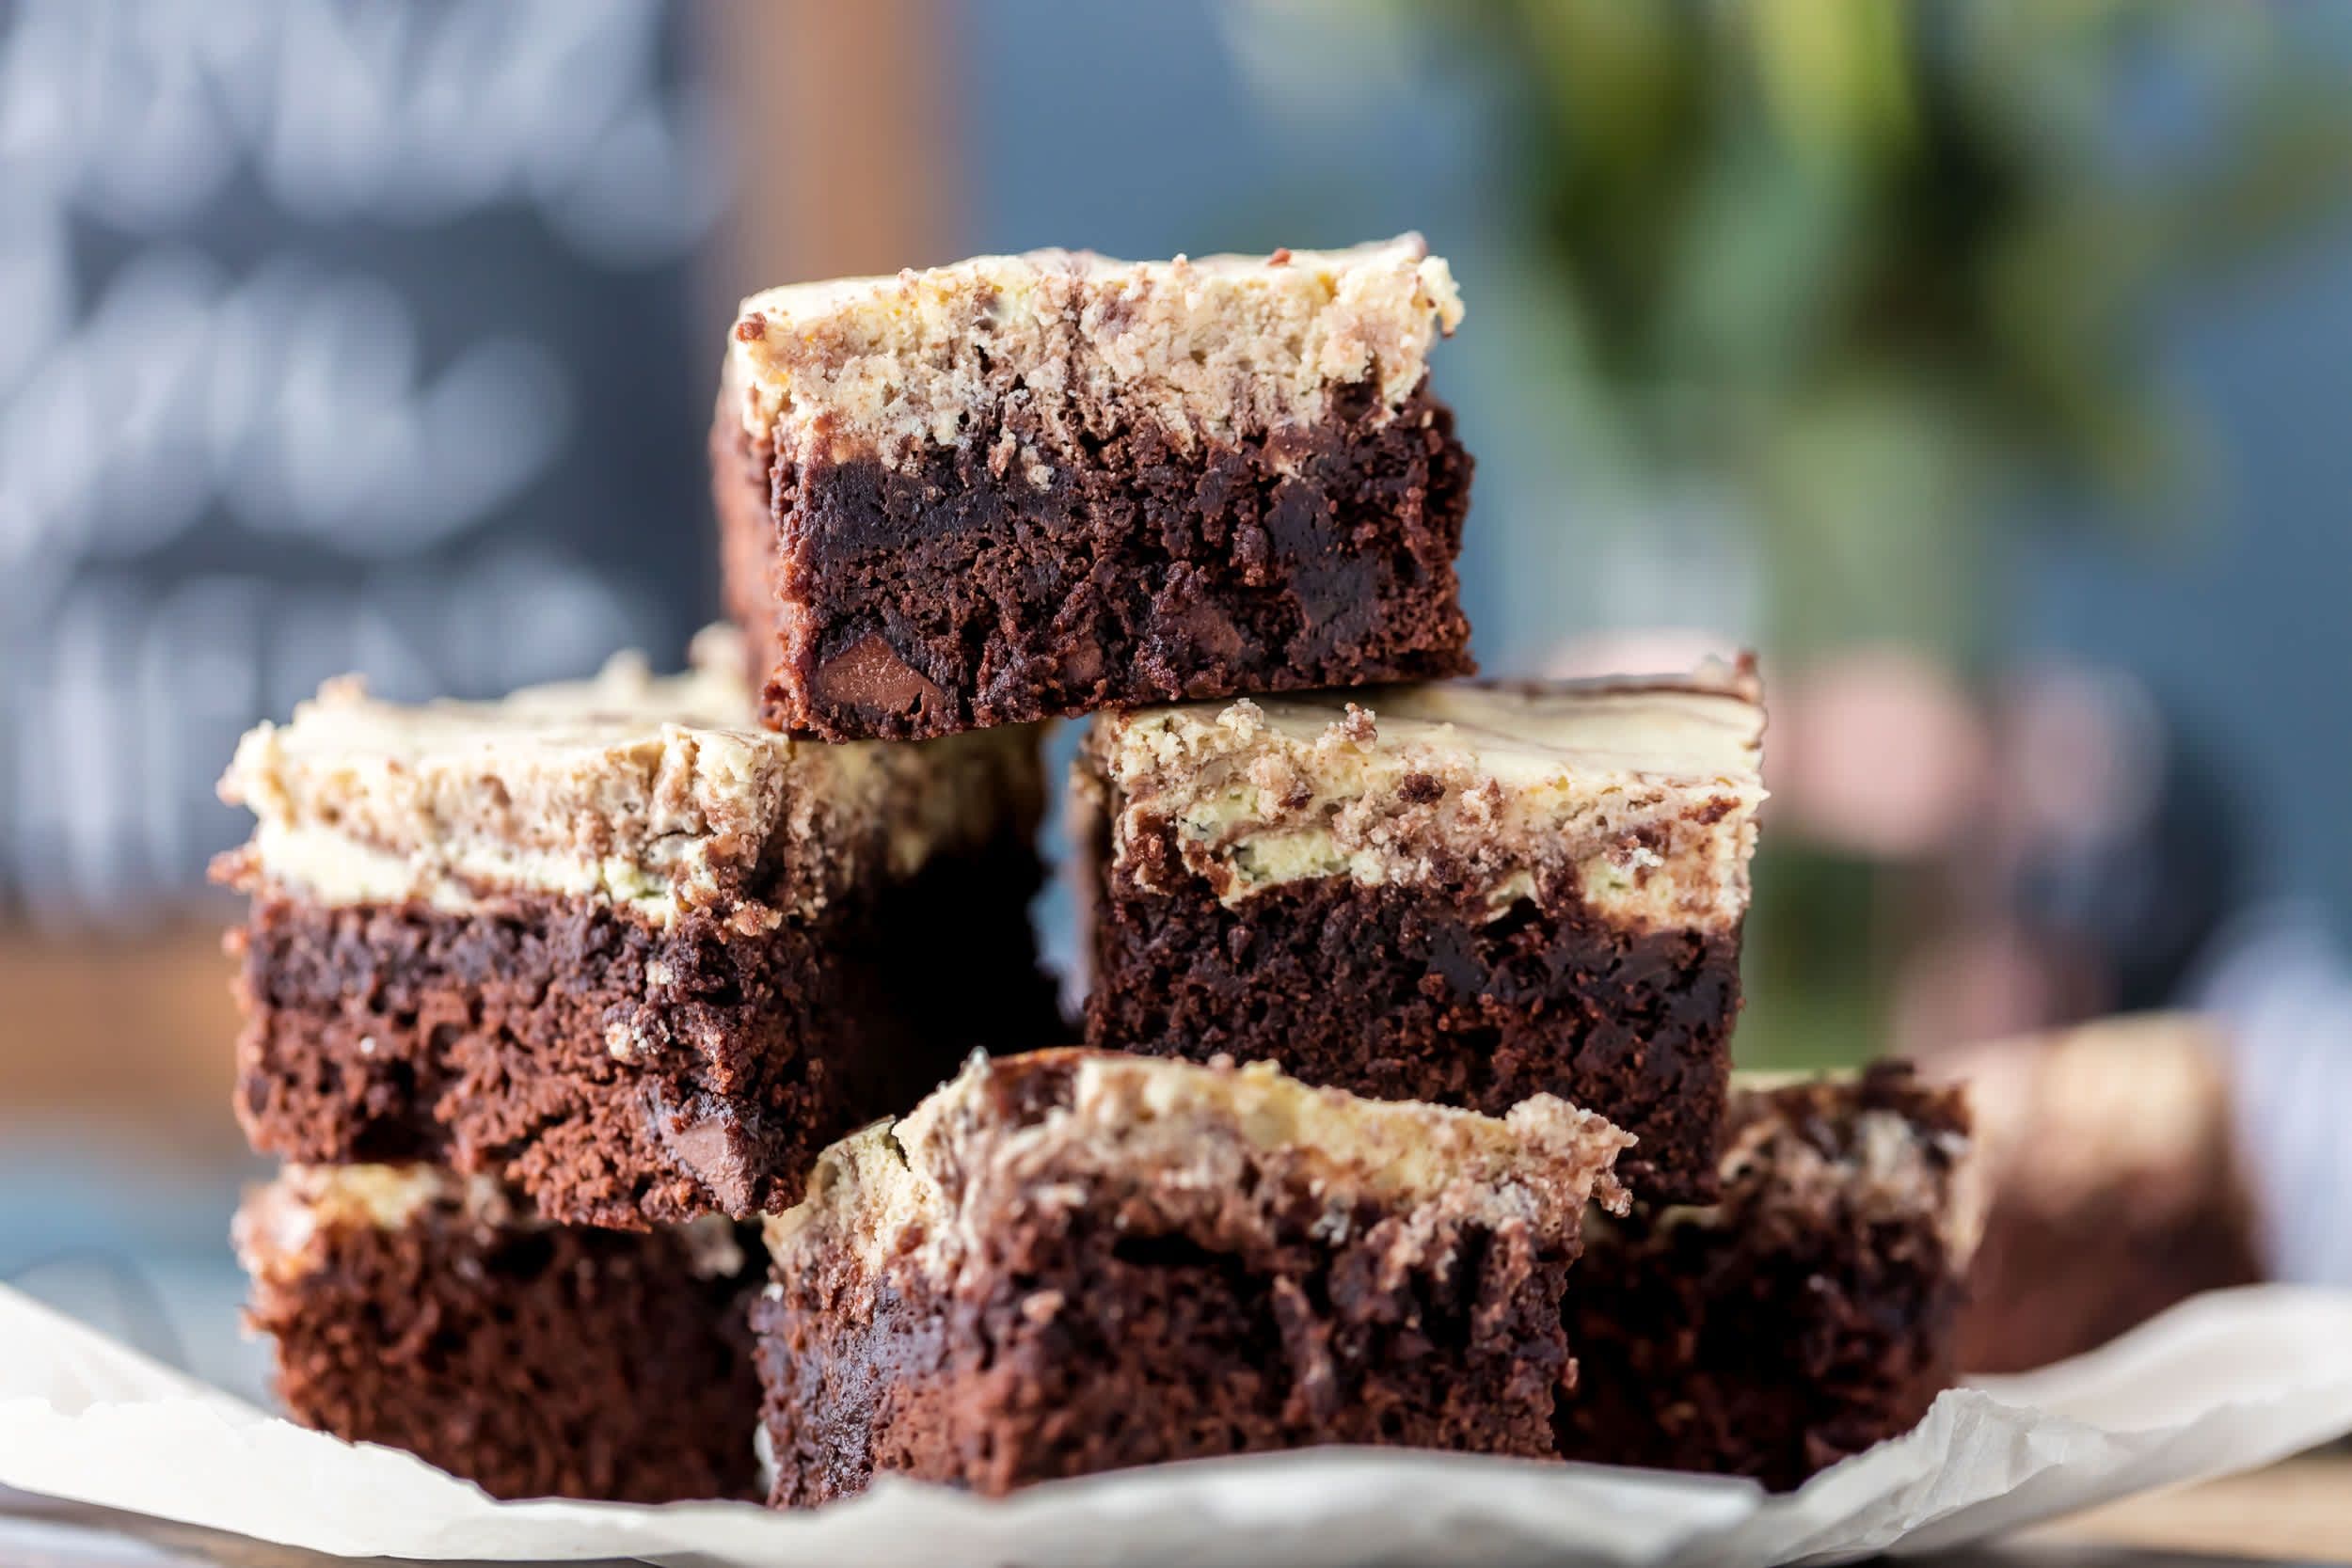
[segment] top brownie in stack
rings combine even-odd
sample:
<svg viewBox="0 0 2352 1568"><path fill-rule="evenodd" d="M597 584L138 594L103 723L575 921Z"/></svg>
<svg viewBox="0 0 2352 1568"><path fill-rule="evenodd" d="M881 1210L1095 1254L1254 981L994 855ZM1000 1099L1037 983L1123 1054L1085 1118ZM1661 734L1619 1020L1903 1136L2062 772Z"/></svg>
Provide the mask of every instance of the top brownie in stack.
<svg viewBox="0 0 2352 1568"><path fill-rule="evenodd" d="M1024 913L1039 877L1029 836L1042 799L1034 732L1018 728L919 746L826 746L779 736L755 723L739 644L730 636L699 645L696 673L660 680L625 660L591 682L525 690L501 703L394 705L343 681L242 741L222 792L256 814L257 833L219 869L254 900L241 941L247 1022L239 1046L238 1108L257 1149L304 1163L425 1161L502 1178L549 1221L636 1227L718 1212L742 1218L793 1203L814 1152L862 1121L910 1102L948 1072L964 1050L1053 1029Z"/></svg>
<svg viewBox="0 0 2352 1568"><path fill-rule="evenodd" d="M834 739L915 738L1120 705L1459 674L1471 669L1454 571L1471 467L1426 379L1426 351L1461 315L1448 267L1412 236L1351 250L1130 263L1069 250L981 258L933 270L778 289L748 299L733 330L714 429L713 466L729 609L750 635L769 723Z"/></svg>
<svg viewBox="0 0 2352 1568"><path fill-rule="evenodd" d="M1713 666L1687 677L1527 684L1464 682L1106 713L1097 719L1081 762L1084 792L1100 809L1088 1043L1193 1058L1272 1059L1301 1078L1380 1098L1424 1100L1498 1114L1539 1092L1594 1110L1640 1140L1617 1167L1642 1198L1702 1199L1714 1192L1755 823L1763 711L1752 672Z"/></svg>

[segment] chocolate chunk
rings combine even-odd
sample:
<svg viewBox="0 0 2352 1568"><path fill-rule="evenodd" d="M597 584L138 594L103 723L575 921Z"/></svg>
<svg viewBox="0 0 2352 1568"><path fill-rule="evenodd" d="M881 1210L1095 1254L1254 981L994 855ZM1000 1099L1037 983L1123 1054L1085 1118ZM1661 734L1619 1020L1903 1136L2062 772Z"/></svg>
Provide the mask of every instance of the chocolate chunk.
<svg viewBox="0 0 2352 1568"><path fill-rule="evenodd" d="M853 709L877 721L902 720L920 721L946 710L946 696L943 690L905 661L879 633L870 633L818 664L812 685L826 703Z"/></svg>
<svg viewBox="0 0 2352 1568"><path fill-rule="evenodd" d="M708 1194L712 1207L720 1212L739 1214L755 1212L760 1186L758 1168L761 1151L733 1107L700 1094L683 1104L671 1101L660 1084L647 1085L649 1125L658 1148Z"/></svg>

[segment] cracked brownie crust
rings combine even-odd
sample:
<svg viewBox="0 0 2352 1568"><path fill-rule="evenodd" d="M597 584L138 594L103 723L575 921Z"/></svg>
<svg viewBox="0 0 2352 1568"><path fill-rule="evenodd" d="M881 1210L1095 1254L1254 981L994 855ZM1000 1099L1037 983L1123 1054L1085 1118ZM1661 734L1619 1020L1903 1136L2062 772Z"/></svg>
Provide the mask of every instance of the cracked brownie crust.
<svg viewBox="0 0 2352 1568"><path fill-rule="evenodd" d="M294 1418L344 1438L402 1448L502 1497L550 1496L641 1502L751 1496L756 1468L752 1440L758 1398L743 1307L755 1285L736 1227L707 1219L687 1229L630 1233L547 1226L511 1212L493 1186L420 1172L364 1166L330 1171L293 1169L248 1199L237 1224L240 1251L253 1278L249 1323L276 1339L276 1388Z"/></svg>
<svg viewBox="0 0 2352 1568"><path fill-rule="evenodd" d="M1625 1140L1598 1118L1548 1100L1518 1108L1508 1122L1310 1090L1265 1069L1206 1069L1080 1052L978 1063L893 1130L872 1130L827 1153L804 1205L770 1224L774 1281L754 1311L779 1506L809 1505L861 1491L876 1473L900 1473L994 1494L1035 1481L1155 1462L1329 1443L1385 1443L1535 1457L1550 1453L1552 1404L1573 1370L1557 1307L1587 1198L1617 1201L1607 1165Z"/></svg>
<svg viewBox="0 0 2352 1568"><path fill-rule="evenodd" d="M215 875L246 891L271 883L323 904L423 902L455 911L514 894L548 894L611 903L652 927L704 911L748 931L820 913L830 901L915 870L930 857L985 843L1011 820L1033 821L1042 804L1034 732L1015 728L924 746L825 746L777 735L756 724L740 638L715 628L696 639L692 671L657 678L636 656L619 656L594 680L523 689L498 702L403 705L374 699L357 679L331 680L285 724L264 723L245 735L221 785L222 799L254 813L253 839L220 861Z"/></svg>
<svg viewBox="0 0 2352 1568"><path fill-rule="evenodd" d="M1734 1089L1717 1203L1702 1208L1638 1204L1628 1217L1587 1216L1584 1261L1565 1300L1567 1331L1581 1362L1578 1386L1559 1406L1559 1451L1569 1459L1753 1477L1774 1490L1788 1490L1829 1465L1911 1429L1955 1377L1954 1331L1982 1212L1963 1091L1919 1084L1901 1064L1880 1064L1858 1077Z"/></svg>
<svg viewBox="0 0 2352 1568"><path fill-rule="evenodd" d="M1053 1006L1021 911L1038 873L1025 839L935 862L907 885L882 890L872 910L837 907L827 920L746 936L700 912L656 929L601 903L530 895L454 913L422 905L333 907L262 895L245 929L237 1110L257 1150L302 1162L424 1160L502 1178L549 1217L576 1224L640 1227L715 1212L747 1217L794 1202L810 1160L831 1139L930 1090L976 1045L1028 1044L1055 1030Z"/></svg>

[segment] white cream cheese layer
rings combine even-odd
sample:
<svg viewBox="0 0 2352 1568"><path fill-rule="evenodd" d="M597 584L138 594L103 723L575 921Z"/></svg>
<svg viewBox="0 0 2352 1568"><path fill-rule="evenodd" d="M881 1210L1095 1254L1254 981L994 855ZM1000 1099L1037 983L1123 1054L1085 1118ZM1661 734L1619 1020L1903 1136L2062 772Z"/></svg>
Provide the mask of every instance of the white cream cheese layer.
<svg viewBox="0 0 2352 1568"><path fill-rule="evenodd" d="M771 733L755 723L740 644L729 634L705 634L690 673L656 678L634 655L616 659L594 680L527 689L498 702L401 705L375 700L355 680L331 681L286 724L264 723L245 736L221 786L222 799L254 812L255 836L231 864L238 880L267 882L325 905L420 902L455 911L516 892L604 900L658 926L755 884L796 912L811 912L858 874L909 875L944 846L978 841L1022 792L1035 793L1033 731L992 731L918 746L826 745Z"/></svg>
<svg viewBox="0 0 2352 1568"><path fill-rule="evenodd" d="M443 1205L466 1225L495 1230L532 1230L547 1224L516 1203L491 1176L460 1174L430 1164L288 1164L267 1184L249 1190L235 1217L231 1237L242 1266L252 1275L286 1280L319 1267L326 1238L336 1231L405 1229ZM699 1278L729 1277L740 1274L746 1261L732 1220L708 1214L662 1230L682 1244L689 1269Z"/></svg>
<svg viewBox="0 0 2352 1568"><path fill-rule="evenodd" d="M1713 667L1674 679L1525 684L1452 683L1156 707L1098 717L1089 747L1120 863L1147 876L1134 848L1171 826L1186 869L1207 878L1228 904L1299 879L1345 877L1364 885L1457 883L1497 913L1564 880L1594 910L1627 927L1724 929L1744 914L1756 810L1765 797L1759 772L1763 711L1753 677Z"/></svg>
<svg viewBox="0 0 2352 1568"><path fill-rule="evenodd" d="M1371 387L1378 408L1393 415L1423 380L1430 344L1459 323L1462 307L1447 264L1410 235L1349 249L1133 262L1063 249L977 258L932 269L776 288L745 300L730 340L724 382L754 438L814 457L872 452L894 465L920 445L948 445L968 435L968 413L1013 390L1053 425L1083 404L1156 420L1181 446L1312 424L1326 415L1335 388Z"/></svg>
<svg viewBox="0 0 2352 1568"><path fill-rule="evenodd" d="M852 1249L870 1271L905 1253L945 1267L970 1239L958 1234L967 1196L985 1183L1016 1183L1046 1196L1094 1177L1152 1184L1156 1191L1214 1204L1254 1158L1276 1159L1337 1215L1363 1201L1407 1207L1446 1197L1489 1224L1580 1209L1591 1196L1620 1210L1626 1200L1609 1167L1635 1140L1599 1117L1548 1095L1535 1096L1501 1117L1410 1101L1381 1101L1298 1083L1264 1062L1237 1068L1092 1052L1051 1053L1070 1066L1070 1087L1043 1115L1020 1122L1001 1110L991 1082L999 1074L1024 1070L1025 1059L973 1057L961 1074L895 1123L875 1124L821 1154L803 1204L767 1223L771 1250L781 1257L803 1238Z"/></svg>

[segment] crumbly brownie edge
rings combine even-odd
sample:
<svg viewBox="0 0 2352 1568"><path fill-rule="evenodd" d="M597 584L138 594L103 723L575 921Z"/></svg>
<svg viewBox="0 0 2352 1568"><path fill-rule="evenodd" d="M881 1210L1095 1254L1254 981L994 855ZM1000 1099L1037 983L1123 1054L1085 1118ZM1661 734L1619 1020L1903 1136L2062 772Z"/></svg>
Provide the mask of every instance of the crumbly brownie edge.
<svg viewBox="0 0 2352 1568"><path fill-rule="evenodd" d="M914 738L1154 701L1451 676L1472 671L1455 570L1472 464L1454 434L1452 413L1422 387L1391 417L1360 397L1316 426L1237 445L1186 442L1111 408L1098 409L1085 450L1071 451L1016 398L975 413L978 424L953 446L926 448L898 467L872 458L758 471L771 449L748 436L715 469L728 604L754 644L774 650L762 698L770 723L830 739ZM768 526L758 528L748 491L761 490Z"/></svg>
<svg viewBox="0 0 2352 1568"><path fill-rule="evenodd" d="M295 1419L346 1439L401 1447L503 1497L548 1496L639 1502L753 1496L757 1470L753 1443L759 1401L745 1308L751 1279L701 1273L690 1243L672 1232L632 1233L562 1227L492 1227L441 1215L398 1227L338 1226L320 1231L309 1268L257 1274L247 1316L252 1327L276 1338L276 1389Z"/></svg>
<svg viewBox="0 0 2352 1568"><path fill-rule="evenodd" d="M942 857L864 911L810 930L790 923L749 937L707 915L655 929L596 902L522 897L494 910L453 914L421 906L325 908L281 897L259 897L242 935L246 1024L239 1041L237 1109L256 1149L296 1161L422 1160L501 1177L553 1220L636 1227L718 1212L744 1218L793 1203L816 1150L856 1125L911 1103L946 1076L971 1047L1022 1048L1060 1037L1049 983L1038 969L1025 911L1039 873L1027 843L1009 836L977 855Z"/></svg>
<svg viewBox="0 0 2352 1568"><path fill-rule="evenodd" d="M714 510L717 518L723 607L742 637L747 688L757 695L781 657L776 624L777 607L771 578L775 554L776 525L772 496L773 449L746 429L737 407L738 395L731 387L723 387L710 433L708 453ZM771 707L761 717L774 724L776 714Z"/></svg>
<svg viewBox="0 0 2352 1568"><path fill-rule="evenodd" d="M1559 890L1494 916L1477 899L1454 904L1434 886L1366 886L1339 876L1279 885L1230 906L1196 879L1153 893L1111 863L1097 824L1091 985L1084 1013L1088 1045L1194 1059L1271 1060L1296 1077L1378 1099L1428 1101L1499 1115L1534 1094L1548 1093L1601 1115L1641 1141L1617 1162L1618 1176L1643 1199L1700 1202L1712 1196L1739 998L1739 931L1632 930L1612 923Z"/></svg>
<svg viewBox="0 0 2352 1568"><path fill-rule="evenodd" d="M1517 1221L1490 1227L1453 1214L1406 1218L1364 1202L1340 1225L1323 1202L1271 1179L1210 1220L1169 1224L1149 1191L1091 1192L1073 1205L1010 1192L969 1219L983 1250L946 1281L897 1258L878 1280L845 1245L797 1246L777 1257L776 1282L754 1309L778 1507L807 1506L862 1491L878 1473L898 1473L997 1495L1032 1482L1145 1464L1333 1443L1389 1444L1535 1458L1550 1456L1553 1396L1571 1375L1557 1307L1576 1243Z"/></svg>
<svg viewBox="0 0 2352 1568"><path fill-rule="evenodd" d="M1701 1211L1642 1203L1625 1219L1587 1216L1586 1258L1564 1301L1568 1337L1581 1374L1556 1412L1559 1452L1567 1459L1751 1477L1773 1490L1790 1490L1825 1466L1911 1429L1955 1377L1955 1324L1965 1295L1959 1141L1966 1137L1964 1100L1955 1089L1919 1085L1904 1068L1887 1063L1856 1081L1735 1093L1726 1135L1736 1149L1749 1126L1769 1117L1831 1161L1791 1180L1785 1165L1727 1157L1721 1202ZM1823 1179L1842 1160L1867 1165L1858 1117L1888 1112L1907 1122L1927 1180L1888 1181L1864 1168Z"/></svg>

